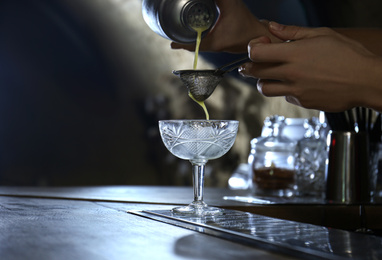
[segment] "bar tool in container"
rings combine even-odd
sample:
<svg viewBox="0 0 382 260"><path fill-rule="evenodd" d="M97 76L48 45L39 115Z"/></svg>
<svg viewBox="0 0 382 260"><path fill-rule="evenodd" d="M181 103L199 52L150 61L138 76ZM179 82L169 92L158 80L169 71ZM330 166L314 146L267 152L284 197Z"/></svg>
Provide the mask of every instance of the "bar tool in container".
<svg viewBox="0 0 382 260"><path fill-rule="evenodd" d="M205 36L214 25L219 15L219 11L214 0L142 0L142 13L145 21L151 29L159 35L170 40L181 43L193 43L196 41L197 33L193 28L203 28L205 29L201 37Z"/></svg>
<svg viewBox="0 0 382 260"><path fill-rule="evenodd" d="M381 114L368 108L360 107L355 107L344 112L334 113L325 112L326 119L330 127L331 131L328 136L329 157L326 175L326 201L334 203L349 204L369 203L375 201L377 178L380 173L378 167L379 160L380 146L382 138Z"/></svg>
<svg viewBox="0 0 382 260"><path fill-rule="evenodd" d="M265 196L286 197L294 196L296 191L296 168L297 142L281 135L282 130L285 125L285 117L276 115L265 119L264 124L271 129L269 136L256 138L251 141L251 152L248 160L251 165L253 180L253 190L255 195Z"/></svg>
<svg viewBox="0 0 382 260"><path fill-rule="evenodd" d="M367 136L365 132L337 131L333 131L329 133L329 159L326 180L326 198L328 202L337 203L344 203L346 204L370 202L370 186L369 163L369 145Z"/></svg>

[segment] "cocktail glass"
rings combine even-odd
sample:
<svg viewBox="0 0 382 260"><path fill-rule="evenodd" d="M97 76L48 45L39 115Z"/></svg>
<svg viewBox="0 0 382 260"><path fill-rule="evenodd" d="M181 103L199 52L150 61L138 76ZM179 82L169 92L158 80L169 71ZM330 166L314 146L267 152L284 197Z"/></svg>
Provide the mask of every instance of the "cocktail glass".
<svg viewBox="0 0 382 260"><path fill-rule="evenodd" d="M235 140L237 134L239 122L234 120L164 120L159 122L159 129L164 144L169 151L178 158L190 161L192 166L193 185L194 195L194 201L187 206L172 208L173 213L184 214L190 214L198 216L222 214L222 209L208 206L203 200L205 166L208 160L219 158L228 152L232 146Z"/></svg>

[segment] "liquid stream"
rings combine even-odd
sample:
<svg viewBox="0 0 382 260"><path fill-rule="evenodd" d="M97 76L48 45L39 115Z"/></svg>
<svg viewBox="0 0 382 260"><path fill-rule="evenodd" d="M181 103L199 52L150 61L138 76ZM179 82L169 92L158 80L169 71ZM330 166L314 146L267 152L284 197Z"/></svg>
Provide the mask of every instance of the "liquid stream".
<svg viewBox="0 0 382 260"><path fill-rule="evenodd" d="M195 50L195 54L193 68L195 71L197 68L198 57L199 51L202 35L203 32L209 28L207 27L193 27L192 29L196 31L197 33L196 46ZM188 94L190 98L200 105L203 109L205 113L206 119L209 120L209 114L204 101L197 101L190 92Z"/></svg>

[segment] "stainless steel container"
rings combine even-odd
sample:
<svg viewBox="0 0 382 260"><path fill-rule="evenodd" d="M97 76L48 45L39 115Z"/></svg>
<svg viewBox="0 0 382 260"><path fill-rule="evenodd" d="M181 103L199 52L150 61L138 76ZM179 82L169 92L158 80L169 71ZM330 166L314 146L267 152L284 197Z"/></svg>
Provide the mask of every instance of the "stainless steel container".
<svg viewBox="0 0 382 260"><path fill-rule="evenodd" d="M346 204L370 202L371 197L370 192L369 163L369 147L368 138L366 133L345 132L331 132L328 137L329 145L329 160L327 169L326 184L326 198L329 202Z"/></svg>
<svg viewBox="0 0 382 260"><path fill-rule="evenodd" d="M216 21L219 13L214 0L142 0L142 13L145 21L151 29L159 35L170 40L181 43L192 43L196 41L197 32L191 28L197 21L200 28L200 23L208 28L202 35L202 37L212 28Z"/></svg>

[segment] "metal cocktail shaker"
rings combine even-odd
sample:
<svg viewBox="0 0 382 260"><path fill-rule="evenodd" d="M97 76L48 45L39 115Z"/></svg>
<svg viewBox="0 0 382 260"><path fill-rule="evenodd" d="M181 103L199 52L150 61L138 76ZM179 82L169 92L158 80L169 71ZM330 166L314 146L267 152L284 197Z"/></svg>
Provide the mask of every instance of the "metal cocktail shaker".
<svg viewBox="0 0 382 260"><path fill-rule="evenodd" d="M214 0L142 0L142 13L145 21L154 32L163 37L176 42L183 43L192 43L196 41L197 32L191 28L193 27L204 27L209 28L202 34L202 38L210 30L215 23L219 14L219 12Z"/></svg>
<svg viewBox="0 0 382 260"><path fill-rule="evenodd" d="M329 148L329 160L327 168L326 185L327 185L326 194L326 198L329 202L350 204L353 203L365 203L370 202L371 197L369 167L369 149L368 137L366 133L342 132L335 131L328 134Z"/></svg>

